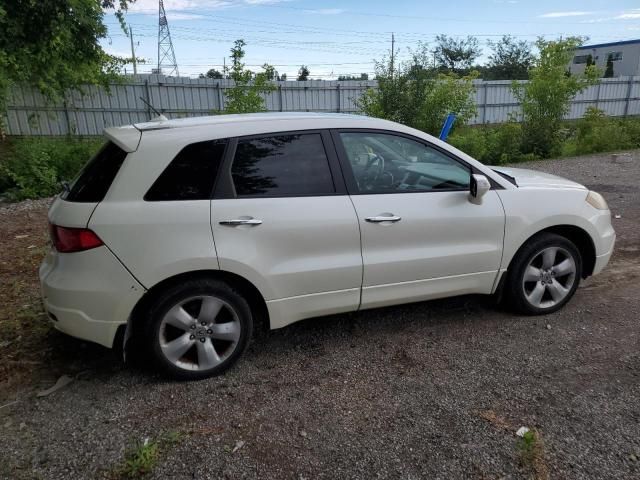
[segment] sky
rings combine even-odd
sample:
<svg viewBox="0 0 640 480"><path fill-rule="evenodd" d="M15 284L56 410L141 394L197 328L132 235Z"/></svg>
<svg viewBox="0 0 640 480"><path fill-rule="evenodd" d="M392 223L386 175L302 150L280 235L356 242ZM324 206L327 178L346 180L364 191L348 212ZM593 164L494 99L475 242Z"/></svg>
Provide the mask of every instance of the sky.
<svg viewBox="0 0 640 480"><path fill-rule="evenodd" d="M270 63L280 73L286 73L289 79L294 79L301 64L307 65L314 79L335 79L339 75L373 74L376 61L390 53L392 32L395 38L395 50L400 58L407 58L409 50L421 42L433 45L435 35L442 34L458 37L477 36L485 52L480 62L484 61L489 51L486 42L508 34L523 40L534 41L539 35L549 39L561 36L578 35L589 37L587 44L640 38L640 2L636 0L457 0L442 1L374 0L365 1L263 0L164 0L166 12L180 75L193 77L212 68L221 70L224 62L229 63L229 51L236 39L244 39L247 44L245 62L250 70L259 71L264 63ZM126 15L126 23L132 27L136 56L147 61L137 69L139 73L148 73L157 63L158 0L136 0ZM107 13L104 18L110 33L101 43L107 52L131 58L130 40L121 29L113 13ZM127 73L132 73L132 65L127 65Z"/></svg>

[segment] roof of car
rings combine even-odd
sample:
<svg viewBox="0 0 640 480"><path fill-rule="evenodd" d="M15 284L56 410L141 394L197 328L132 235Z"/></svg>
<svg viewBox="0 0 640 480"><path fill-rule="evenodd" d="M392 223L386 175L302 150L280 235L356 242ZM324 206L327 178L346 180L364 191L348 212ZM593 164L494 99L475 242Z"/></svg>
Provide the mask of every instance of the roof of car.
<svg viewBox="0 0 640 480"><path fill-rule="evenodd" d="M140 131L179 128L187 128L211 125L225 125L243 122L256 122L289 121L311 123L315 120L329 120L334 119L347 120L351 120L355 123L362 123L366 126L370 126L372 122L385 122L380 120L362 115L331 113L305 112L267 112L263 113L237 114L204 116L173 119L167 119L163 117L147 122L133 124Z"/></svg>

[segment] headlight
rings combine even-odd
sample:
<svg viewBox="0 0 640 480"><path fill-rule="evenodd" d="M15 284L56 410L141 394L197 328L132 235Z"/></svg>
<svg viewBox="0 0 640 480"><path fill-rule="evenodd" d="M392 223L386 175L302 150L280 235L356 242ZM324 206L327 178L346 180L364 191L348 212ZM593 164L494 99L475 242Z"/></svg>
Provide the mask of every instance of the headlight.
<svg viewBox="0 0 640 480"><path fill-rule="evenodd" d="M586 200L590 205L597 209L602 210L608 210L608 206L606 201L603 196L598 193L593 191L589 191L588 196L587 194Z"/></svg>

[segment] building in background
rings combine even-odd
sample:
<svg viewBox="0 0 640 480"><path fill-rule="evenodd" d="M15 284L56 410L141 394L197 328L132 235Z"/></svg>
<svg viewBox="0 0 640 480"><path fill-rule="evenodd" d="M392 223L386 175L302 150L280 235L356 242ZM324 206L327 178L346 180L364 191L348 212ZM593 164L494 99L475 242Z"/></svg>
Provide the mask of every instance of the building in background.
<svg viewBox="0 0 640 480"><path fill-rule="evenodd" d="M570 72L573 74L583 73L586 66L590 61L605 72L608 59L611 58L613 66L613 77L626 76L635 76L640 75L640 39L632 40L591 45L586 45L577 49L569 68Z"/></svg>

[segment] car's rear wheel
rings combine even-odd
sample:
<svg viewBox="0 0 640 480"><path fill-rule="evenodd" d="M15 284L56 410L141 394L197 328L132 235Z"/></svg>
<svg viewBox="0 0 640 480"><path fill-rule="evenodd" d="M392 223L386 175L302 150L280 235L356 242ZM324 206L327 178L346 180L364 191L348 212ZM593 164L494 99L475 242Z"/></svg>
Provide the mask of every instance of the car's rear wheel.
<svg viewBox="0 0 640 480"><path fill-rule="evenodd" d="M574 294L578 286L582 273L582 259L579 251L573 243L564 237L550 233L543 233L532 238L518 253L512 264L508 275L506 287L509 301L518 312L531 315L545 314L555 312L567 303Z"/></svg>
<svg viewBox="0 0 640 480"><path fill-rule="evenodd" d="M149 313L146 338L151 342L151 353L161 368L175 378L184 379L201 379L221 373L230 367L244 351L251 337L252 323L251 309L245 299L227 284L211 279L200 279L185 282L168 289L161 294Z"/></svg>

